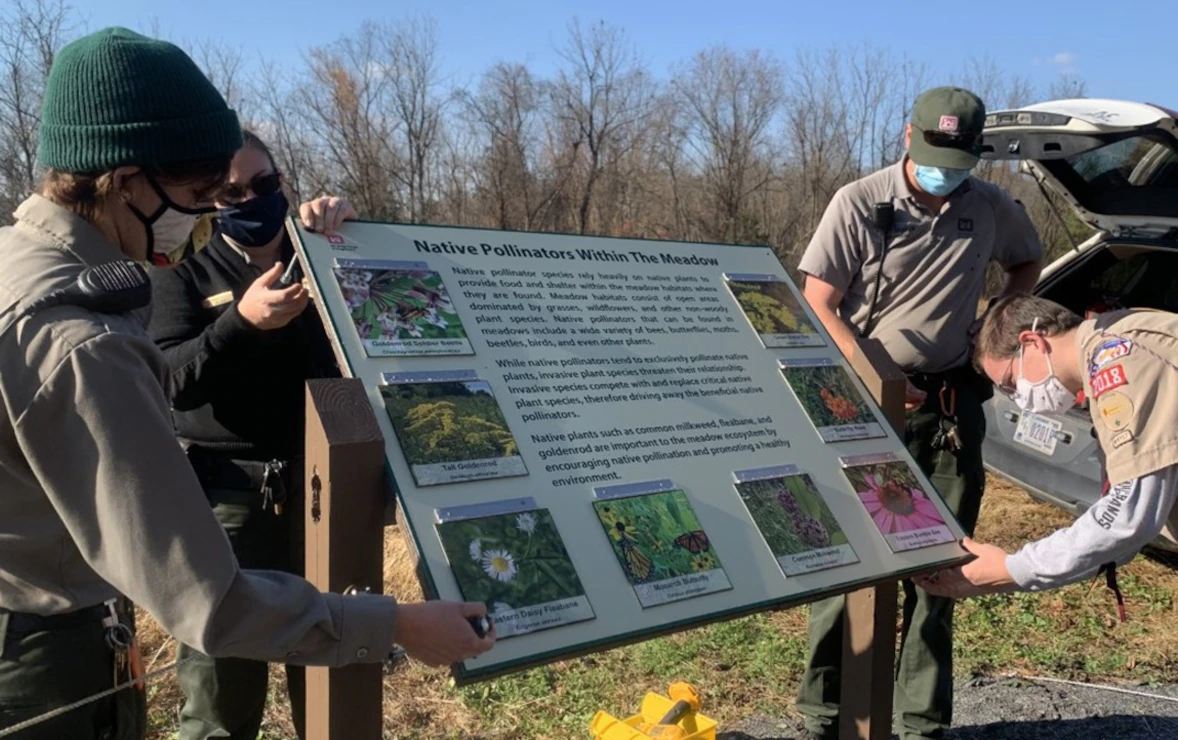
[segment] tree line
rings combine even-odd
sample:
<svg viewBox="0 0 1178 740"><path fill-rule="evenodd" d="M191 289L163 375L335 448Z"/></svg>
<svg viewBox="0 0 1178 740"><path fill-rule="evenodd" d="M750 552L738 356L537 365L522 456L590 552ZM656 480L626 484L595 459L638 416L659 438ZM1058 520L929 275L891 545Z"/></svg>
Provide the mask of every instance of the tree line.
<svg viewBox="0 0 1178 740"><path fill-rule="evenodd" d="M540 75L521 62L498 61L466 85L451 85L443 75L437 22L427 15L392 22L364 20L347 36L307 49L297 69L248 58L245 51L214 39L180 41L241 116L270 146L297 199L333 193L350 199L363 219L710 242L769 244L792 271L831 197L839 186L898 160L904 150L903 131L917 93L935 84L957 84L979 93L990 109L1017 107L1043 99L1084 96L1084 81L1064 74L1043 90L987 58L972 58L956 69L935 68L890 49L868 43L796 50L784 58L762 50L709 46L656 75L622 27L572 20L557 48L559 62L553 74ZM0 17L0 222L10 222L12 209L37 186L36 145L41 93L56 50L85 31L77 11L62 0L15 0ZM1000 183L1023 202L1052 255L1068 247L1085 232L1064 203L1055 201L1005 163L982 163L977 174Z"/></svg>

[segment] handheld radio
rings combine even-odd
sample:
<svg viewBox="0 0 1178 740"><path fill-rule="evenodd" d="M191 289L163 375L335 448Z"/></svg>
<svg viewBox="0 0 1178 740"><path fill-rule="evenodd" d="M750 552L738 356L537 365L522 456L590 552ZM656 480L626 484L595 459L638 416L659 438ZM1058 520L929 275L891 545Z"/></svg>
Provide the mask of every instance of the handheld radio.
<svg viewBox="0 0 1178 740"><path fill-rule="evenodd" d="M1 334L22 319L48 308L63 305L78 306L99 313L111 314L127 312L148 306L152 295L150 280L146 271L139 263L127 259L85 267L72 285L55 290L28 303L0 329ZM15 310L22 304L18 302L9 307L5 312Z"/></svg>
<svg viewBox="0 0 1178 740"><path fill-rule="evenodd" d="M867 337L872 327L872 322L883 276L883 269L888 247L888 238L894 224L895 218L894 204L890 201L884 201L873 204L872 222L875 228L881 232L881 244L880 259L867 315L860 333L863 337Z"/></svg>

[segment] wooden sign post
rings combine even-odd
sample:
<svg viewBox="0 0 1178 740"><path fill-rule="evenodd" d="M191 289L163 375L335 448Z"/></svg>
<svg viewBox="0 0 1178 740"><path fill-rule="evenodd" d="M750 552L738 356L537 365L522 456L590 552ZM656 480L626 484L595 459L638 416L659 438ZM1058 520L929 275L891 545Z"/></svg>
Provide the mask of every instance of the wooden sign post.
<svg viewBox="0 0 1178 740"><path fill-rule="evenodd" d="M363 385L360 379L315 379L307 382L305 488L306 578L320 590L344 593L352 589L381 593L383 586L383 529L386 504L384 440ZM310 740L379 740L382 736L382 664L367 663L340 668L307 667L306 676L306 737Z"/></svg>
<svg viewBox="0 0 1178 740"><path fill-rule="evenodd" d="M843 655L841 677L839 737L852 740L889 740L892 733L892 723L898 587L898 582L894 581L847 594L845 603L843 626ZM849 359L853 368L873 396L896 433L903 439L905 424L906 377L877 340L859 339L856 350Z"/></svg>

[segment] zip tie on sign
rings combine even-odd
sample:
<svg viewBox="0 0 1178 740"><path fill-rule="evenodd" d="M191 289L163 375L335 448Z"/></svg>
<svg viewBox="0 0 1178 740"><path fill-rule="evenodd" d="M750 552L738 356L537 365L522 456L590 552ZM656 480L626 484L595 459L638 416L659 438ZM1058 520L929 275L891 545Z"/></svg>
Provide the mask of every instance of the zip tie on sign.
<svg viewBox="0 0 1178 740"><path fill-rule="evenodd" d="M141 683L145 688L147 683L158 677L202 656L193 655L189 657L130 680L122 684L24 721L7 728L0 729L0 738L7 737L47 721L98 700L114 694Z"/></svg>
<svg viewBox="0 0 1178 740"><path fill-rule="evenodd" d="M1178 697L1174 697L1105 685L1088 683L1056 678L1011 673L1001 676L1005 679L1018 679L1039 682L1056 683L1075 687L1100 690L1124 694L1149 699L1178 703Z"/></svg>

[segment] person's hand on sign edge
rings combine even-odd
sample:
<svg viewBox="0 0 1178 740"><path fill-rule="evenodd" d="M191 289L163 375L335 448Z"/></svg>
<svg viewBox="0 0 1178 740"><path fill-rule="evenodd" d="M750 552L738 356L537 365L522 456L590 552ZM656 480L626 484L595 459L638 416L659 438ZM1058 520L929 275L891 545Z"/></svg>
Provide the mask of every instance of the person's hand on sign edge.
<svg viewBox="0 0 1178 740"><path fill-rule="evenodd" d="M467 619L487 616L486 605L480 602L435 601L399 605L394 638L395 642L404 648L409 656L429 666L439 667L475 657L487 651L494 645L496 638L495 627L493 623L486 636L480 639Z"/></svg>
<svg viewBox="0 0 1178 740"><path fill-rule="evenodd" d="M935 596L959 599L1014 590L1016 585L1006 567L1007 553L1000 547L978 543L966 536L961 545L976 558L961 566L919 576L913 579L917 586Z"/></svg>
<svg viewBox="0 0 1178 740"><path fill-rule="evenodd" d="M247 322L260 330L271 330L284 327L304 310L309 300L309 293L302 283L298 282L284 289L272 289L273 284L281 277L285 266L279 261L253 282L238 302L236 309Z"/></svg>
<svg viewBox="0 0 1178 740"><path fill-rule="evenodd" d="M917 388L910 380L906 382L906 388L905 411L911 411L917 409L922 405L927 397L926 392Z"/></svg>
<svg viewBox="0 0 1178 740"><path fill-rule="evenodd" d="M344 221L357 218L357 213L351 204L345 199L334 196L325 196L302 203L299 208L299 214L304 227L317 233L325 234L332 234L341 226Z"/></svg>

